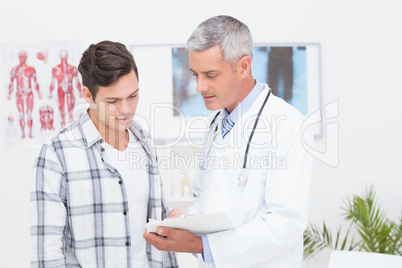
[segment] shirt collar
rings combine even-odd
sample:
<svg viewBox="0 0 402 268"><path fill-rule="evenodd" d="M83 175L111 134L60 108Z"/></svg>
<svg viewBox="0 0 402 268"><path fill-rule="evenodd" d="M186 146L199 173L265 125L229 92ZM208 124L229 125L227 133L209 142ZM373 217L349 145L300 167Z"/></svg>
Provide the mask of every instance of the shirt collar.
<svg viewBox="0 0 402 268"><path fill-rule="evenodd" d="M106 144L103 139L98 130L91 119L87 111L80 119L81 130L80 130L85 144L88 148L93 146L95 143L100 142L102 148L105 148ZM147 144L148 138L146 134L144 133L139 125L133 121L133 122L129 128L136 137L137 137L139 141L144 147L148 154L152 155L152 152Z"/></svg>
<svg viewBox="0 0 402 268"><path fill-rule="evenodd" d="M244 98L240 104L236 106L234 110L229 114L227 110L223 109L222 115L224 116L228 115L228 117L232 122L236 123L239 119L252 105L264 88L264 85L255 80L256 84L246 97Z"/></svg>
<svg viewBox="0 0 402 268"><path fill-rule="evenodd" d="M90 147L96 143L97 142L101 140L101 144L102 143L104 142L98 130L91 119L87 110L83 115L79 120L80 120L81 129L82 133L81 133L85 141L87 146Z"/></svg>

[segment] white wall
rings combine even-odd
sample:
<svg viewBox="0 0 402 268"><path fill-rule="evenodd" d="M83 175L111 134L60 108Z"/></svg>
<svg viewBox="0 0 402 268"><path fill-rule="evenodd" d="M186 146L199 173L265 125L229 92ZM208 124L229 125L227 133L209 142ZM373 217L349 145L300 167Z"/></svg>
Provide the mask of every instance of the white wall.
<svg viewBox="0 0 402 268"><path fill-rule="evenodd" d="M193 30L202 20L217 14L229 14L248 24L256 42L320 42L322 46L322 101L324 105L339 99L339 166L335 169L317 161L311 202L310 219L319 225L324 217L331 227L342 223L341 211L342 199L354 193L361 193L367 184L374 184L380 201L388 214L396 220L402 210L402 164L402 129L401 125L402 107L401 68L402 56L402 4L397 0L371 1L364 0L348 1L344 0L330 1L297 0L271 1L214 1L210 0L198 1L163 0L143 1L118 0L114 1L57 1L1 0L0 5L0 41L49 41L82 40L85 45L107 39L118 41L127 44L149 44L184 43ZM4 144L0 143L0 162L2 174L0 180L0 267L29 267L29 196L31 168L37 150L11 151L5 149ZM317 261L308 267L324 267ZM0 117L3 122L6 115L0 109ZM323 148L323 139L318 139L318 146ZM0 131L0 140L4 140L4 132ZM159 71L157 61L154 70Z"/></svg>

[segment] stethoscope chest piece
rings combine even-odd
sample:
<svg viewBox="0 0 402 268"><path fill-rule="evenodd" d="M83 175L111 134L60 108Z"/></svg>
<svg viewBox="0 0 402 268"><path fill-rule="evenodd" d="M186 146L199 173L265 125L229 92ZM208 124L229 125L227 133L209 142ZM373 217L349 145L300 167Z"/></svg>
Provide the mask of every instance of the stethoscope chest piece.
<svg viewBox="0 0 402 268"><path fill-rule="evenodd" d="M238 181L238 185L242 187L246 185L247 181L247 176L242 172L239 176Z"/></svg>

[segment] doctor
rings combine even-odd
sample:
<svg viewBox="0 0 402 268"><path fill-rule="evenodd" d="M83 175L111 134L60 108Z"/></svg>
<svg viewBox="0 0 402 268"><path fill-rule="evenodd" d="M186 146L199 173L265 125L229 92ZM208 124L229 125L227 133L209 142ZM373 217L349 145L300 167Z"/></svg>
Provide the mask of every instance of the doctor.
<svg viewBox="0 0 402 268"><path fill-rule="evenodd" d="M251 34L247 26L231 16L215 16L201 23L188 40L187 45L189 56L190 68L197 80L197 91L203 96L206 107L210 110L219 110L213 117L207 138L209 145L205 152L205 160L198 171L193 190L196 200L187 213L224 211L228 214L236 229L201 236L193 236L189 231L158 227L157 235L145 231L144 238L159 250L198 253L200 267L237 267L292 268L301 266L303 251L303 232L307 223L309 195L312 172L312 159L303 147L302 136L307 144L312 142L312 136L302 129L303 116L294 108L271 93L268 85L260 83L253 78L251 70L253 51L253 42ZM172 210L170 216L182 214L177 210Z"/></svg>

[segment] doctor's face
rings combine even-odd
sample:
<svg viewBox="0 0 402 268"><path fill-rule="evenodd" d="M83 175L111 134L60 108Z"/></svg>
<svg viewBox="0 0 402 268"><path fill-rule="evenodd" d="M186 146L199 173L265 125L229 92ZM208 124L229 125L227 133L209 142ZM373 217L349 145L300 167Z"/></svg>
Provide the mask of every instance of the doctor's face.
<svg viewBox="0 0 402 268"><path fill-rule="evenodd" d="M240 103L242 96L243 89L242 84L242 80L238 65L234 71L230 63L224 62L222 60L222 54L219 46L215 46L206 50L198 52L192 51L189 52L189 58L190 68L196 78L197 84L196 91L202 95L206 108L210 110L216 110L225 108L230 112Z"/></svg>

